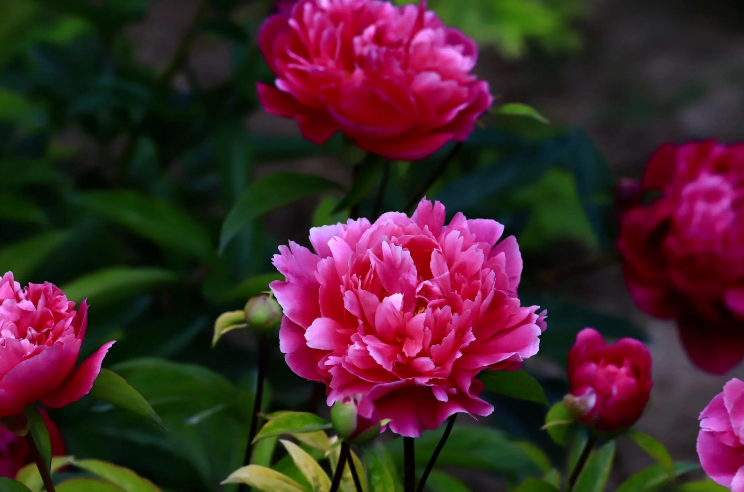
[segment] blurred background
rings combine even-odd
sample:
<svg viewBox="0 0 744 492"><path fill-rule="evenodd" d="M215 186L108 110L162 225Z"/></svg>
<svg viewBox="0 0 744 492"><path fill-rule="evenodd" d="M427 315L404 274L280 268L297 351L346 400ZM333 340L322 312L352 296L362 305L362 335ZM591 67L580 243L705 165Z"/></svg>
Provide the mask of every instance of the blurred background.
<svg viewBox="0 0 744 492"><path fill-rule="evenodd" d="M213 320L224 310L239 308L277 277L269 262L277 247L290 239L306 245L308 227L344 219L344 211L333 212L343 193L298 194L299 201L254 217L220 256L217 249L221 225L230 207L262 177L277 172L315 174L346 187L352 181L347 149L339 138L319 147L303 141L293 122L269 116L257 106L255 82L273 80L254 43L259 25L276 8L271 0L19 0L0 3L0 271L13 270L21 283L49 280L61 286L72 300L91 299L90 327L84 348L89 353L108 339L120 340L105 361L151 400L171 431L166 433L104 406L79 403L55 414L75 455L101 457L133 468L174 490L212 490L242 459L245 442L235 442L234 435L246 435L256 351L250 334L235 332L210 350ZM656 364L653 403L638 427L666 444L676 460L696 461L697 414L729 377L744 376L742 367L723 377L708 376L688 362L673 326L641 316L628 296L613 246L616 229L612 190L619 177L639 177L650 153L663 142L710 138L731 142L744 140L744 4L737 0L430 0L430 8L480 42L479 72L502 102L524 102L550 119L551 127L524 118L490 117L431 192L452 211L501 220L519 239L526 260L521 299L548 307L550 318L541 356L527 366L545 385L553 401L566 393L561 367L577 330L593 325L610 336L647 337ZM275 350L270 379L270 408L306 408L315 391L289 371ZM403 209L435 160L394 166L383 209ZM533 414L537 428L545 410L497 400L498 412L487 421L521 438L546 442L529 422L517 424L514 415ZM652 462L628 446L618 457L618 476L629 474ZM471 483L475 491L491 480L485 472ZM372 198L361 201L362 215L374 209Z"/></svg>

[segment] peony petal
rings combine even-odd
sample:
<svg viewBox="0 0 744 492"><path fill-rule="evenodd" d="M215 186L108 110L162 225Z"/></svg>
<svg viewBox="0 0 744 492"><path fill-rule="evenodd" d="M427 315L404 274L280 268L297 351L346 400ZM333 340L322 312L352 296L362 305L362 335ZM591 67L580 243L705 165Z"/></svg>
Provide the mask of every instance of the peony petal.
<svg viewBox="0 0 744 492"><path fill-rule="evenodd" d="M744 356L744 337L739 333L724 331L719 327L703 324L699 324L693 319L680 320L678 324L680 337L690 359L700 368L713 374L724 374L739 364Z"/></svg>
<svg viewBox="0 0 744 492"><path fill-rule="evenodd" d="M349 344L349 338L340 333L343 327L333 320L328 318L316 318L304 334L307 341L307 346L314 349L335 351L343 353Z"/></svg>
<svg viewBox="0 0 744 492"><path fill-rule="evenodd" d="M735 476L744 465L744 455L739 448L731 447L719 442L713 434L703 430L701 430L698 437L697 444L697 450L703 470L717 483L726 487L731 487Z"/></svg>
<svg viewBox="0 0 744 492"><path fill-rule="evenodd" d="M108 351L115 342L114 340L103 345L93 354L75 368L60 386L40 398L41 402L45 405L52 408L60 408L70 404L76 401L89 393L95 380L98 376L100 372L102 362Z"/></svg>

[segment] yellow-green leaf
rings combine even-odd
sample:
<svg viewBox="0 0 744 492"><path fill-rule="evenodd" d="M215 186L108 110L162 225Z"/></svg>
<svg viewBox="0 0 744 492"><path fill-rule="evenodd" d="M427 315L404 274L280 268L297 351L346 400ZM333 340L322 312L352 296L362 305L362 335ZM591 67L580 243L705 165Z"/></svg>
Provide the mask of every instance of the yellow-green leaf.
<svg viewBox="0 0 744 492"><path fill-rule="evenodd" d="M123 492L124 489L112 484L98 480L86 478L77 478L75 479L67 480L55 486L56 492Z"/></svg>
<svg viewBox="0 0 744 492"><path fill-rule="evenodd" d="M161 492L160 489L148 480L138 475L129 469L98 460L81 460L74 463L75 466L84 470L95 476L113 484L117 486L126 492Z"/></svg>
<svg viewBox="0 0 744 492"><path fill-rule="evenodd" d="M364 453L364 457L367 468L369 472L370 488L371 492L389 492L395 490L395 484L389 471L381 459L374 451L367 449Z"/></svg>
<svg viewBox="0 0 744 492"><path fill-rule="evenodd" d="M33 492L38 492L42 490L43 486L43 482L36 465L32 463L22 468L16 476L16 480L24 484ZM57 472L60 468L64 467L74 462L74 457L70 456L65 456L61 457L52 457L50 470L52 475Z"/></svg>
<svg viewBox="0 0 744 492"><path fill-rule="evenodd" d="M325 452L329 447L329 439L326 433L322 431L316 431L312 432L290 434L299 441L315 449Z"/></svg>
<svg viewBox="0 0 744 492"><path fill-rule="evenodd" d="M20 482L4 477L0 477L0 492L29 492L29 489L25 485Z"/></svg>
<svg viewBox="0 0 744 492"><path fill-rule="evenodd" d="M215 322L213 339L212 343L212 347L215 347L221 337L225 334L236 329L246 328L247 324L245 318L245 312L241 310L235 311L226 312L219 316Z"/></svg>
<svg viewBox="0 0 744 492"><path fill-rule="evenodd" d="M268 468L256 465L251 465L241 468L232 473L222 484L235 483L240 483L248 485L263 492L309 492L306 488L283 474Z"/></svg>
<svg viewBox="0 0 744 492"><path fill-rule="evenodd" d="M287 440L280 440L281 443L285 448L295 464L300 471L305 477L312 488L313 492L326 492L330 491L331 481L325 472L315 459L297 445Z"/></svg>
<svg viewBox="0 0 744 492"><path fill-rule="evenodd" d="M505 115L529 117L544 124L549 124L548 118L546 118L535 109L527 105L520 103L507 103L497 108L496 113Z"/></svg>
<svg viewBox="0 0 744 492"><path fill-rule="evenodd" d="M284 412L274 417L274 416L263 426L254 439L254 443L268 437L278 436L284 434L291 434L311 432L330 429L332 425L320 417L313 414L302 412Z"/></svg>

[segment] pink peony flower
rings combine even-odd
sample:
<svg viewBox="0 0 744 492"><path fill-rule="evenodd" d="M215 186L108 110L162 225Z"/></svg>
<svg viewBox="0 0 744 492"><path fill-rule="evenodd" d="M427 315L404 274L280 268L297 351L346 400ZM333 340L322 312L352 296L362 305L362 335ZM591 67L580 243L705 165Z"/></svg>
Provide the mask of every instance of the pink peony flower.
<svg viewBox="0 0 744 492"><path fill-rule="evenodd" d="M17 436L0 425L0 477L15 478L19 470L33 461L31 454L24 437ZM43 410L39 411L45 423L50 436L50 442L53 456L61 456L65 455L65 445L61 434L57 426L49 417L48 413Z"/></svg>
<svg viewBox="0 0 744 492"><path fill-rule="evenodd" d="M642 343L634 339L626 338L607 346L602 335L592 328L586 328L579 333L575 344L569 354L568 372L571 385L571 392L565 399L567 407L574 417L601 432L613 432L633 426L641 416L649 400L653 384L651 376L652 362L651 355Z"/></svg>
<svg viewBox="0 0 744 492"><path fill-rule="evenodd" d="M424 430L437 428L448 416L459 412L487 416L494 408L479 397L484 385L475 377L484 369L514 369L539 351L539 336L545 328L545 313L536 314L538 307L521 307L517 294L523 262L514 236L499 242L504 226L492 220L468 220L459 212L446 227L443 204L422 200L412 217L396 212L385 213L372 225L365 219L311 229L310 240L316 253L292 242L274 257L274 264L287 279L270 284L284 312L280 334L280 347L290 368L299 376L326 384L328 404L358 392L370 398L382 419L391 419L390 429L401 435L416 437Z"/></svg>
<svg viewBox="0 0 744 492"><path fill-rule="evenodd" d="M63 292L51 283L31 284L23 291L14 279L12 272L8 272L0 280L0 417L4 417L21 414L25 407L39 400L48 407L57 408L65 406L77 400L89 392L100 370L102 361L113 342L106 343L80 365L75 366L87 326L87 305L85 300L77 312L73 309L76 303L68 301Z"/></svg>
<svg viewBox="0 0 744 492"><path fill-rule="evenodd" d="M724 386L723 392L717 395L703 411L700 416L701 422L701 430L698 437L697 450L704 471L716 482L721 485L729 488L734 492L744 492L744 383L738 379L733 379Z"/></svg>
<svg viewBox="0 0 744 492"><path fill-rule="evenodd" d="M678 145L666 145L656 152L648 164L642 184L643 190L655 194L656 198L646 205L639 204L623 215L618 246L624 260L625 277L634 300L642 310L655 317L676 320L682 340L690 357L698 366L712 373L724 373L740 362L744 353L744 212L744 145L728 146L711 141Z"/></svg>
<svg viewBox="0 0 744 492"><path fill-rule="evenodd" d="M487 82L479 80L471 73L477 61L477 45L458 30L444 26L435 13L426 10L426 3L398 7L380 0L300 0L291 9L285 8L265 22L259 34L260 48L276 78L275 87L258 83L258 95L262 105L270 113L296 119L304 136L315 143L322 143L340 130L361 148L392 159L415 160L430 155L451 140L464 141L472 131L477 118L491 107L492 99Z"/></svg>

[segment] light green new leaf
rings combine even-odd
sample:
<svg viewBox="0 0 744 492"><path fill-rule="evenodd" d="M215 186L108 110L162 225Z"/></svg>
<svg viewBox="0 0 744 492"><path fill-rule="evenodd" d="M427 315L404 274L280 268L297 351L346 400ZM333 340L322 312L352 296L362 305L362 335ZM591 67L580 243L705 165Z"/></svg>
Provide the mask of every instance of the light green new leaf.
<svg viewBox="0 0 744 492"><path fill-rule="evenodd" d="M671 476L663 465L655 465L633 475L624 482L615 492L652 492L659 489L672 481L672 479L681 475L699 468L696 464L680 462L673 464L673 473Z"/></svg>
<svg viewBox="0 0 744 492"><path fill-rule="evenodd" d="M328 435L322 431L315 431L313 432L290 434L295 438L302 443L313 448L323 452L327 451L330 445Z"/></svg>
<svg viewBox="0 0 744 492"><path fill-rule="evenodd" d="M179 277L174 273L167 270L155 268L143 268L116 267L96 271L78 278L62 287L68 298L78 302L88 298L91 304L100 305L108 304L124 298L140 294L164 284L176 282Z"/></svg>
<svg viewBox="0 0 744 492"><path fill-rule="evenodd" d="M0 249L0 270L4 273L7 271L13 271L16 280L24 283L34 272L49 256L52 253L66 242L70 236L68 232L60 231L56 232L47 232L32 236L19 242L12 244Z"/></svg>
<svg viewBox="0 0 744 492"><path fill-rule="evenodd" d="M548 401L543 389L537 380L526 372L522 370L516 371L484 371L480 376L481 381L484 383L486 391L497 393L512 397L535 402L547 405Z"/></svg>
<svg viewBox="0 0 744 492"><path fill-rule="evenodd" d="M556 486L546 480L542 480L534 478L528 478L513 491L515 492L557 492L558 490Z"/></svg>
<svg viewBox="0 0 744 492"><path fill-rule="evenodd" d="M21 483L5 477L0 477L0 492L31 492L25 485Z"/></svg>
<svg viewBox="0 0 744 492"><path fill-rule="evenodd" d="M340 189L340 185L334 182L318 176L288 173L274 173L259 179L249 185L242 196L230 211L223 225L220 241L220 253L224 250L231 240L251 221L270 211L303 198L327 191Z"/></svg>
<svg viewBox="0 0 744 492"><path fill-rule="evenodd" d="M35 406L31 405L25 408L25 414L30 424L29 432L35 442L39 452L43 458L47 469L51 470L51 464L52 454L50 438L45 422Z"/></svg>
<svg viewBox="0 0 744 492"><path fill-rule="evenodd" d="M266 438L287 434L292 434L309 432L330 429L332 424L313 414L302 412L284 412L279 415L272 418L263 426L254 439L254 443Z"/></svg>
<svg viewBox="0 0 744 492"><path fill-rule="evenodd" d="M97 477L117 486L126 492L160 492L160 489L148 480L138 475L129 469L98 460L80 460L75 462L75 466L84 470Z"/></svg>
<svg viewBox="0 0 744 492"><path fill-rule="evenodd" d="M561 473L556 469L551 469L544 475L543 480L553 485L554 487L559 488L561 481Z"/></svg>
<svg viewBox="0 0 744 492"><path fill-rule="evenodd" d="M725 492L729 490L728 488L723 486L716 483L710 479L705 479L707 480L696 481L684 483L677 486L676 489L679 492Z"/></svg>
<svg viewBox="0 0 744 492"><path fill-rule="evenodd" d="M43 486L43 481L36 465L32 463L24 467L17 473L16 478L17 481L21 482L29 488L31 492L38 492L42 490ZM65 456L63 457L53 457L51 461L50 472L52 476L60 469L74 462L74 457L70 456Z"/></svg>
<svg viewBox="0 0 744 492"><path fill-rule="evenodd" d="M113 405L120 408L126 409L151 420L162 426L164 426L160 418L143 396L127 383L125 379L112 371L102 368L88 396Z"/></svg>
<svg viewBox="0 0 744 492"><path fill-rule="evenodd" d="M312 488L312 492L329 492L331 485L331 481L326 473L314 458L301 448L292 442L285 440L280 440L281 443L291 457L296 466L305 477Z"/></svg>
<svg viewBox="0 0 744 492"><path fill-rule="evenodd" d="M664 446L664 445L649 435L633 430L629 430L626 434L629 438L667 470L670 477L674 477L675 471L674 464L671 456Z"/></svg>
<svg viewBox="0 0 744 492"><path fill-rule="evenodd" d="M366 468L368 472L370 492L388 492L395 491L395 484L391 474L379 456L372 449L365 449L363 454ZM448 492L457 492L456 490L448 489Z"/></svg>
<svg viewBox="0 0 744 492"><path fill-rule="evenodd" d="M167 249L194 256L206 261L211 261L215 256L215 251L208 232L197 222L190 218L187 214L163 200L149 197L133 191L98 191L82 194L77 198L77 202L95 213L128 229L134 233L146 238Z"/></svg>
<svg viewBox="0 0 744 492"><path fill-rule="evenodd" d="M544 124L549 124L548 118L546 118L535 109L527 105L519 103L509 103L501 106L496 109L496 113L505 115L529 117Z"/></svg>
<svg viewBox="0 0 744 492"><path fill-rule="evenodd" d="M236 329L246 328L247 326L245 316L245 312L241 310L235 311L226 312L219 316L215 322L214 329L214 333L212 343L212 347L215 347L221 337L225 334Z"/></svg>
<svg viewBox="0 0 744 492"><path fill-rule="evenodd" d="M251 464L268 467L271 467L273 455L279 438L277 437L263 439L254 446Z"/></svg>
<svg viewBox="0 0 744 492"><path fill-rule="evenodd" d="M574 492L602 492L605 486L611 470L615 454L615 442L611 441L592 453L577 481L574 488Z"/></svg>
<svg viewBox="0 0 744 492"><path fill-rule="evenodd" d="M427 480L426 485L427 490L431 490L431 492L472 492L471 489L461 482L448 474L436 471L432 471ZM396 489L392 488L384 490L394 491Z"/></svg>
<svg viewBox="0 0 744 492"><path fill-rule="evenodd" d="M115 485L102 481L86 478L77 478L75 479L67 480L55 486L56 492L123 492L123 489Z"/></svg>
<svg viewBox="0 0 744 492"><path fill-rule="evenodd" d="M547 431L553 441L560 446L565 446L566 442L566 434L569 427L573 422L573 420L562 402L558 402L551 407L546 416L546 422L542 429Z"/></svg>
<svg viewBox="0 0 744 492"><path fill-rule="evenodd" d="M283 474L268 468L256 465L250 465L239 469L232 473L222 484L235 483L239 483L246 484L263 492L309 492L306 488Z"/></svg>

